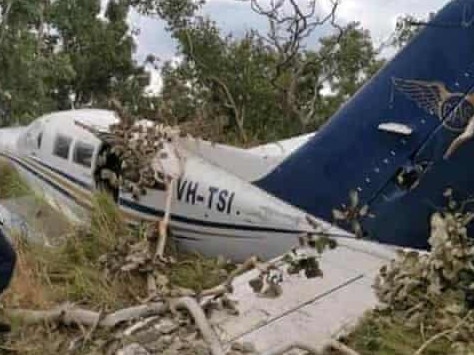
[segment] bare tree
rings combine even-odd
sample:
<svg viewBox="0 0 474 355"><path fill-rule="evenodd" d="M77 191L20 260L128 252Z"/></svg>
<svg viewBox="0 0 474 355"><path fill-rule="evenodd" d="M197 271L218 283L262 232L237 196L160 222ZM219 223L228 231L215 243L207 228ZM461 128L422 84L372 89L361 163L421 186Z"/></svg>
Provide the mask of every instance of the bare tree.
<svg viewBox="0 0 474 355"><path fill-rule="evenodd" d="M295 0L271 0L264 5L262 0L250 0L251 7L254 12L267 18L270 30L264 35L256 33L278 56L272 83L282 94L283 98L282 102L286 112L297 117L303 128L309 123L315 114L315 109L323 82L328 78L317 78L313 84L313 96L305 107L300 107L297 99L298 84L304 72L312 65L318 65L328 58L321 57L314 59L318 62L303 60L302 55L306 45L305 41L313 34L316 29L327 24L337 29L341 38L344 32L343 28L336 23L336 13L341 0L331 0L329 12L323 14L318 11L318 0L310 0L305 8ZM289 80L282 82L278 80L284 74L290 76Z"/></svg>

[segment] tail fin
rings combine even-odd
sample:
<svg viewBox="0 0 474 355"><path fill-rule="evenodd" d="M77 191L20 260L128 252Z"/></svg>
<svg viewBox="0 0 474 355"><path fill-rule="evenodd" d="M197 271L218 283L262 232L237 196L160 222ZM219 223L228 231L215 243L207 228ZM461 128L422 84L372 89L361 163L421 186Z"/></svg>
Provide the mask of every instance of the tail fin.
<svg viewBox="0 0 474 355"><path fill-rule="evenodd" d="M416 169L422 158L426 168L434 162L438 165L448 144L465 128L474 111L474 56L474 0L454 0L441 10L409 44L345 105L339 110L325 127L311 140L295 152L270 174L257 183L260 187L316 216L331 220L333 210L347 203L351 191L358 191L361 205L368 203L382 215L389 210L387 217L395 218L404 212L394 208L387 208L384 204L394 200L401 201L414 195L408 187L397 186L393 179L408 165ZM367 222L365 226L378 239L399 244L421 245L426 238L418 236L424 227L411 228L406 236L407 241L399 241L405 237L395 236L383 239L372 222ZM414 209L405 209L420 216L427 216L430 210L427 204L419 205L424 196L418 196L416 202L410 200ZM437 181L426 194L439 193L446 182ZM382 130L389 125L405 128L401 130ZM462 170L474 180L474 167L467 172Z"/></svg>

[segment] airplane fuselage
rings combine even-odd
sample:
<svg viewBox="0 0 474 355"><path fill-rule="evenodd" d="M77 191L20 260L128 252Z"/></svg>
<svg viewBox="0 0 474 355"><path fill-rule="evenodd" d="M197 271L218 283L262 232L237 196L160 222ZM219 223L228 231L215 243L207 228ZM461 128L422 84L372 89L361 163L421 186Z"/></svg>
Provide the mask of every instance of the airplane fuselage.
<svg viewBox="0 0 474 355"><path fill-rule="evenodd" d="M199 251L208 255L225 255L240 259L255 253L263 257L273 257L287 250L297 243L297 237L303 233L314 232L314 227L308 223L306 213L293 207L274 197L241 178L202 158L196 151L197 140L181 145L179 156L180 162L176 162L176 157L172 156L166 161L167 174L180 165L181 171L172 192L171 215L171 231L174 238L186 248ZM75 123L107 128L118 120L113 112L101 110L75 110L55 113L39 118L27 127L0 131L0 154L12 161L27 180L35 187L43 192L51 204L65 211L73 218L80 220L92 206L93 195L97 189L97 160L103 146L102 141ZM132 223L153 222L164 217L167 195L164 186L157 185L155 189L148 189L145 195L137 199L123 189L118 192L116 201L125 218ZM320 221L325 230L342 235L346 233ZM263 157L255 155L253 159L265 161ZM233 152L235 162L237 155L237 150ZM260 174L255 168L252 175ZM240 160L249 163L245 156Z"/></svg>

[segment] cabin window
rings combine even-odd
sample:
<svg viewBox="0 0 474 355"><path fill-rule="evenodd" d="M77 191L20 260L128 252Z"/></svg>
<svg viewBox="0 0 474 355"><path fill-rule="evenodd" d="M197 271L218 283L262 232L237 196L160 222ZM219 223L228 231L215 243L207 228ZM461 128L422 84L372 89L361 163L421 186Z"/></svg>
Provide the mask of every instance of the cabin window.
<svg viewBox="0 0 474 355"><path fill-rule="evenodd" d="M53 154L64 159L68 159L70 146L72 141L73 140L69 137L62 135L58 135L56 138L55 144L54 145Z"/></svg>
<svg viewBox="0 0 474 355"><path fill-rule="evenodd" d="M77 143L76 141L73 157L73 161L78 164L82 165L88 168L90 168L92 164L92 159L94 151L94 146L89 144L78 141Z"/></svg>
<svg viewBox="0 0 474 355"><path fill-rule="evenodd" d="M37 146L39 150L41 147L43 134L44 133L40 132L37 138Z"/></svg>

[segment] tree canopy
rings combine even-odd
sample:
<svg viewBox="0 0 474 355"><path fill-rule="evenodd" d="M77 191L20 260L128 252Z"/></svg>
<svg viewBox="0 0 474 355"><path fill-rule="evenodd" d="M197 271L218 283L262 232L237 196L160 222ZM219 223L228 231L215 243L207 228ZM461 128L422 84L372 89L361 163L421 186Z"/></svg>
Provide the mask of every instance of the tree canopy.
<svg viewBox="0 0 474 355"><path fill-rule="evenodd" d="M321 11L314 0L303 6L292 0L281 0L268 3L260 0L247 0L249 8L268 22L268 28L266 32L250 29L242 36L237 37L220 29L215 20L203 15L201 9L205 1L181 0L110 0L104 12L100 0L0 0L0 126L27 122L46 112L79 107L106 107L111 99L119 100L131 114L181 125L183 129L214 140L246 145L283 138L317 129L384 64L368 32L357 21L341 25L337 21L338 0L326 14ZM136 45L128 21L131 8L146 16L153 16L165 21L167 30L177 43L177 61L163 62L159 67L163 84L160 92L153 97L144 92L151 79L144 66L159 63L159 54L150 54L144 64L135 61ZM415 22L410 16L400 20L391 45L402 46L415 32L407 24Z"/></svg>
<svg viewBox="0 0 474 355"><path fill-rule="evenodd" d="M130 34L127 19L130 7L128 1L120 0L109 1L105 13L102 17L100 0L84 0L80 1L60 0L1 0L0 47L0 96L1 124L24 123L46 112L83 106L104 107L109 97L116 97L127 103L133 103L136 107L137 95L141 95L149 80L143 68L135 63L133 56L135 45Z"/></svg>
<svg viewBox="0 0 474 355"><path fill-rule="evenodd" d="M249 1L249 7L269 21L269 33L250 30L242 37L235 37L222 31L213 20L198 14L199 5L191 1L181 1L179 6L170 12L169 1L142 1L142 6L147 6L145 11L153 11L166 21L168 30L178 43L179 64L166 62L162 69L163 85L158 116L166 121L191 127L192 131L216 140L229 141L244 145L286 137L316 129L327 120L342 103L355 93L358 88L379 69L383 61L378 58L369 33L355 22L340 26L336 24L337 1L328 14L317 14L316 1L311 1L309 7L304 9L291 0L275 2L268 9L255 0ZM323 29L330 34L318 38L314 30Z"/></svg>

